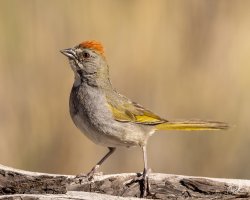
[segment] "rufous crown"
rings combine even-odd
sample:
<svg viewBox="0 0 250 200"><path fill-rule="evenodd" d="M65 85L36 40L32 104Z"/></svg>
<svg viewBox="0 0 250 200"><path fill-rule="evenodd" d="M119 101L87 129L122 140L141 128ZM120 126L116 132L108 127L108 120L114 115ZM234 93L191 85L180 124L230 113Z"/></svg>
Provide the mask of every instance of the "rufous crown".
<svg viewBox="0 0 250 200"><path fill-rule="evenodd" d="M83 48L86 48L91 49L95 51L103 56L104 56L104 49L101 43L97 41L93 40L89 41L85 41L81 43L80 44L79 46Z"/></svg>

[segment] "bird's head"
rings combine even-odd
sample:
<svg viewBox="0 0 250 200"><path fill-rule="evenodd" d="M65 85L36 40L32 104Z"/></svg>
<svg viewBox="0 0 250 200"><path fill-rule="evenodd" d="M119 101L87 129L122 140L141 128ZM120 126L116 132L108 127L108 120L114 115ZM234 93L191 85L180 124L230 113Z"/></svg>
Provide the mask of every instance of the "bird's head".
<svg viewBox="0 0 250 200"><path fill-rule="evenodd" d="M72 48L68 48L63 50L61 50L61 53L68 57L71 67L75 74L75 76L79 76L81 79L93 77L94 78L102 77L102 79L108 78L108 68L104 54L104 49L101 43L96 41L85 41Z"/></svg>

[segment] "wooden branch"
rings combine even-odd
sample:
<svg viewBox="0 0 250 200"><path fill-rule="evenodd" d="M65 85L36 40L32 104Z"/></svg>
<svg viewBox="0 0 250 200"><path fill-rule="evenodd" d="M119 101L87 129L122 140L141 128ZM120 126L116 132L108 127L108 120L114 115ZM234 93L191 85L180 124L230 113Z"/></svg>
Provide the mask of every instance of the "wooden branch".
<svg viewBox="0 0 250 200"><path fill-rule="evenodd" d="M92 199L108 199L113 200L120 199L135 199L131 197L140 197L140 181L135 179L140 175L136 174L125 174L103 175L96 175L92 181L89 181L84 178L76 178L76 176L48 174L24 171L15 169L0 165L0 199L14 199L41 199L45 200L50 199L83 199L87 200ZM250 180L223 179L174 175L150 173L149 179L151 187L150 190L151 194L148 195L147 198L160 199L235 199L250 199Z"/></svg>

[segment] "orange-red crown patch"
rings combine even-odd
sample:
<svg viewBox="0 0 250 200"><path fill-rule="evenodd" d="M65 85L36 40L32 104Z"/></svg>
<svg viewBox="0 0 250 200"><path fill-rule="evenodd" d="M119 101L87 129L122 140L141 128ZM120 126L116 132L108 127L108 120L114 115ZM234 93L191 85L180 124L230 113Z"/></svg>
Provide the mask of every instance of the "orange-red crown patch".
<svg viewBox="0 0 250 200"><path fill-rule="evenodd" d="M88 48L93 50L97 52L103 56L104 56L104 49L101 43L97 41L91 40L93 41L86 41L82 42L79 46L81 46L83 48Z"/></svg>

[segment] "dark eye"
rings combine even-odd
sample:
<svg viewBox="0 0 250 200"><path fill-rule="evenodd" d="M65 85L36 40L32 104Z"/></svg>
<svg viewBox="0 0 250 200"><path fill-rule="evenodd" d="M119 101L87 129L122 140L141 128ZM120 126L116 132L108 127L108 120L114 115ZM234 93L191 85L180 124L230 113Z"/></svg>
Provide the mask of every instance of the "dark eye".
<svg viewBox="0 0 250 200"><path fill-rule="evenodd" d="M89 58L90 56L90 54L86 52L83 52L83 58Z"/></svg>

